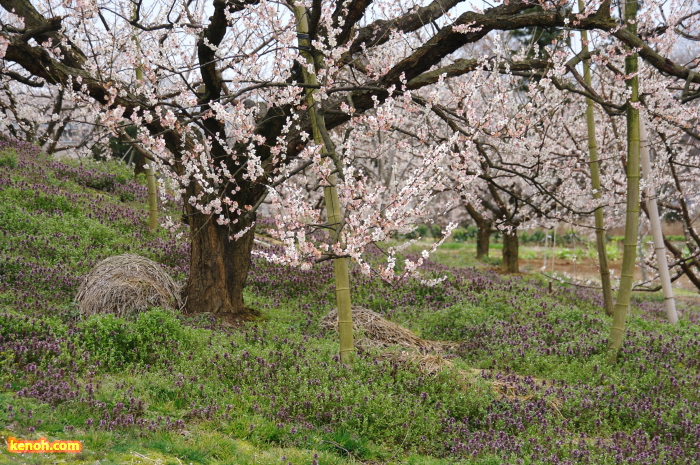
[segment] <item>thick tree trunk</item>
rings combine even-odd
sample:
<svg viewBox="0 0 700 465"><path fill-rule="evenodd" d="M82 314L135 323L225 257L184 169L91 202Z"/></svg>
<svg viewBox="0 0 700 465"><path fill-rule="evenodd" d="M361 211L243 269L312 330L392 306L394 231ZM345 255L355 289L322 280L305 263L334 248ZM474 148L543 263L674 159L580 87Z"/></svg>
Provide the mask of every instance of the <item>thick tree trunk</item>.
<svg viewBox="0 0 700 465"><path fill-rule="evenodd" d="M197 213L189 217L191 236L191 250L190 273L185 292L186 302L186 312L191 313L200 313L209 312L221 317L232 318L246 317L250 312L244 307L243 292L251 262L251 255L254 239L254 227L250 228L244 235L237 240L228 238L250 226L251 221L245 222L243 217L232 227L218 225L213 217Z"/></svg>
<svg viewBox="0 0 700 465"><path fill-rule="evenodd" d="M477 236L477 247L476 258L479 260L489 257L490 236L493 231L491 221L488 220L475 209L474 206L465 200L465 206L468 213L474 221L478 229Z"/></svg>
<svg viewBox="0 0 700 465"><path fill-rule="evenodd" d="M508 272L517 273L519 272L519 263L518 258L519 246L519 242L517 234L517 229L515 227L510 231L504 232L503 239L503 254L502 269Z"/></svg>
<svg viewBox="0 0 700 465"><path fill-rule="evenodd" d="M477 243L476 258L479 260L486 258L488 258L489 254L490 242L491 229L487 227L483 227L479 226L477 234Z"/></svg>

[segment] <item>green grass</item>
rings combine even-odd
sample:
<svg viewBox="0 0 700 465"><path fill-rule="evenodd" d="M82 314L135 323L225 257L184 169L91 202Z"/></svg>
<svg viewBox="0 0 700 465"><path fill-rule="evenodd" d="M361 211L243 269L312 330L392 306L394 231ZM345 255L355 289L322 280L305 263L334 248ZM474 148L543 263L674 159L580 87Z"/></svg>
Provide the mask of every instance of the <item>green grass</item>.
<svg viewBox="0 0 700 465"><path fill-rule="evenodd" d="M490 256L480 261L476 260L476 243L472 241L459 241L449 240L440 246L431 255L431 260L444 265L456 267L471 267L485 265L500 266L503 244L492 241L489 248ZM570 260L575 259L580 260L584 258L597 259L597 253L593 244L589 244L585 247L566 247L558 246L554 248L528 245L519 245L519 260L535 260L542 259L545 255L549 258L553 255L558 259ZM406 249L412 253L419 253L424 249L430 248L431 242L427 240L418 240ZM607 248L608 259L613 261L621 259L621 255L616 243L608 243Z"/></svg>

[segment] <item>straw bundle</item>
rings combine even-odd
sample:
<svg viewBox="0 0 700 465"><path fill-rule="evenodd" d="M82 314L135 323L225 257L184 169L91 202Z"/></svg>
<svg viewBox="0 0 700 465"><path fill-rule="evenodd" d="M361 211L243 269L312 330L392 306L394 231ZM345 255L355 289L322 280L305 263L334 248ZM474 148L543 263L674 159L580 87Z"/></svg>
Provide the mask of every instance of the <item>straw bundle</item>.
<svg viewBox="0 0 700 465"><path fill-rule="evenodd" d="M100 314L111 313L121 317L126 317L134 315L156 306L166 309L178 309L182 307L180 296L180 288L161 266L152 260L133 254L125 254L110 257L97 264L93 269L84 279L78 291L76 298L80 314L84 317L94 314Z"/></svg>
<svg viewBox="0 0 700 465"><path fill-rule="evenodd" d="M451 361L439 355L433 354L424 354L403 351L401 352L386 352L380 354L376 357L383 360L387 360L403 364L410 364L415 365L419 368L421 372L432 375L436 375L445 368L451 369L455 367Z"/></svg>
<svg viewBox="0 0 700 465"><path fill-rule="evenodd" d="M373 347L385 347L389 345L398 345L411 349L422 349L433 350L442 348L440 344L420 338L404 327L385 319L377 313L365 308L356 306L352 308L353 330L362 333L365 337L356 341L356 346L364 348ZM334 309L319 322L323 328L337 331L338 325L337 309Z"/></svg>
<svg viewBox="0 0 700 465"><path fill-rule="evenodd" d="M546 385L545 381L533 378L528 383L525 377L517 375L504 376L481 369L459 369L443 354L447 350L456 347L457 343L426 340L418 337L409 330L385 319L373 311L360 307L352 307L353 329L364 336L355 342L356 347L365 349L370 348L386 348L391 345L399 345L406 349L398 351L394 348L380 352L373 352L373 356L381 360L387 360L398 364L416 366L423 374L437 376L441 371L446 370L457 379L459 385L465 390L480 389L485 386L501 398L526 400L536 395L540 395ZM337 330L337 310L333 310L320 321L321 326L328 330ZM547 399L548 403L558 410L557 406L558 400ZM435 351L430 354L425 351Z"/></svg>

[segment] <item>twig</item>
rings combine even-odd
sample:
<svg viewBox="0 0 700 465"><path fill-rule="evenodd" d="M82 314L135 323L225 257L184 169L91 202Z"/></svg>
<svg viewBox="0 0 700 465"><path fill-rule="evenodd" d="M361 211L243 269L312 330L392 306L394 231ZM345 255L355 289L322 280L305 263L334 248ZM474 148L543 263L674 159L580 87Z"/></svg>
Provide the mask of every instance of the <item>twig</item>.
<svg viewBox="0 0 700 465"><path fill-rule="evenodd" d="M549 275L549 274L543 272L542 275L551 280L554 280L564 284L567 284L583 288L593 289L598 290L602 290L602 288L601 287L585 285L570 281L567 281L559 278L553 275Z"/></svg>
<svg viewBox="0 0 700 465"><path fill-rule="evenodd" d="M354 458L354 457L351 452L346 449L339 444L333 441L329 440L322 440L322 442L328 443L333 445L336 447L345 451L348 456Z"/></svg>

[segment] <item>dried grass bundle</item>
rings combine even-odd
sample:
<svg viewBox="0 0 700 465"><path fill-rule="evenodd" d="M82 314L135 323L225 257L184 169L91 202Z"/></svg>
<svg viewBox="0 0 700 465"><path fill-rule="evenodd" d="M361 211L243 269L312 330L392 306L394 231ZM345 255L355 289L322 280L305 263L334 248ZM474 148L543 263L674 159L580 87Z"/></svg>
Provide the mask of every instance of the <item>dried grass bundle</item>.
<svg viewBox="0 0 700 465"><path fill-rule="evenodd" d="M423 354L412 352L386 352L378 355L379 359L394 361L403 364L408 364L417 365L421 372L432 375L437 374L445 368L454 368L453 362L437 354Z"/></svg>
<svg viewBox="0 0 700 465"><path fill-rule="evenodd" d="M352 308L353 330L362 332L365 337L356 341L356 346L365 348L374 347L385 347L389 345L399 345L406 348L413 349L437 350L442 348L442 344L420 338L407 329L397 324L387 320L377 313L365 308L356 306ZM337 309L334 309L319 322L323 328L337 331L338 325Z"/></svg>
<svg viewBox="0 0 700 465"><path fill-rule="evenodd" d="M485 386L501 398L526 400L543 390L547 382L535 378L516 375L502 376L496 375L496 379L490 379L494 375L484 369L459 369L439 352L455 347L458 343L431 341L420 338L407 329L385 319L373 311L360 307L352 307L353 331L363 333L364 337L354 341L357 348L386 348L391 345L398 345L408 349L399 351L392 349L374 354L376 358L393 362L403 365L414 365L427 375L436 375L446 368L453 375L464 390L481 389ZM333 310L320 321L321 326L328 330L337 330L337 310ZM547 399L548 403L558 410L557 406L558 400ZM425 353L431 350L435 353Z"/></svg>
<svg viewBox="0 0 700 465"><path fill-rule="evenodd" d="M133 254L125 254L110 257L98 263L84 279L78 291L76 298L81 316L86 317L90 315L111 313L121 317L126 317L134 315L156 306L166 309L178 309L182 307L180 295L180 287L158 263L144 257Z"/></svg>

